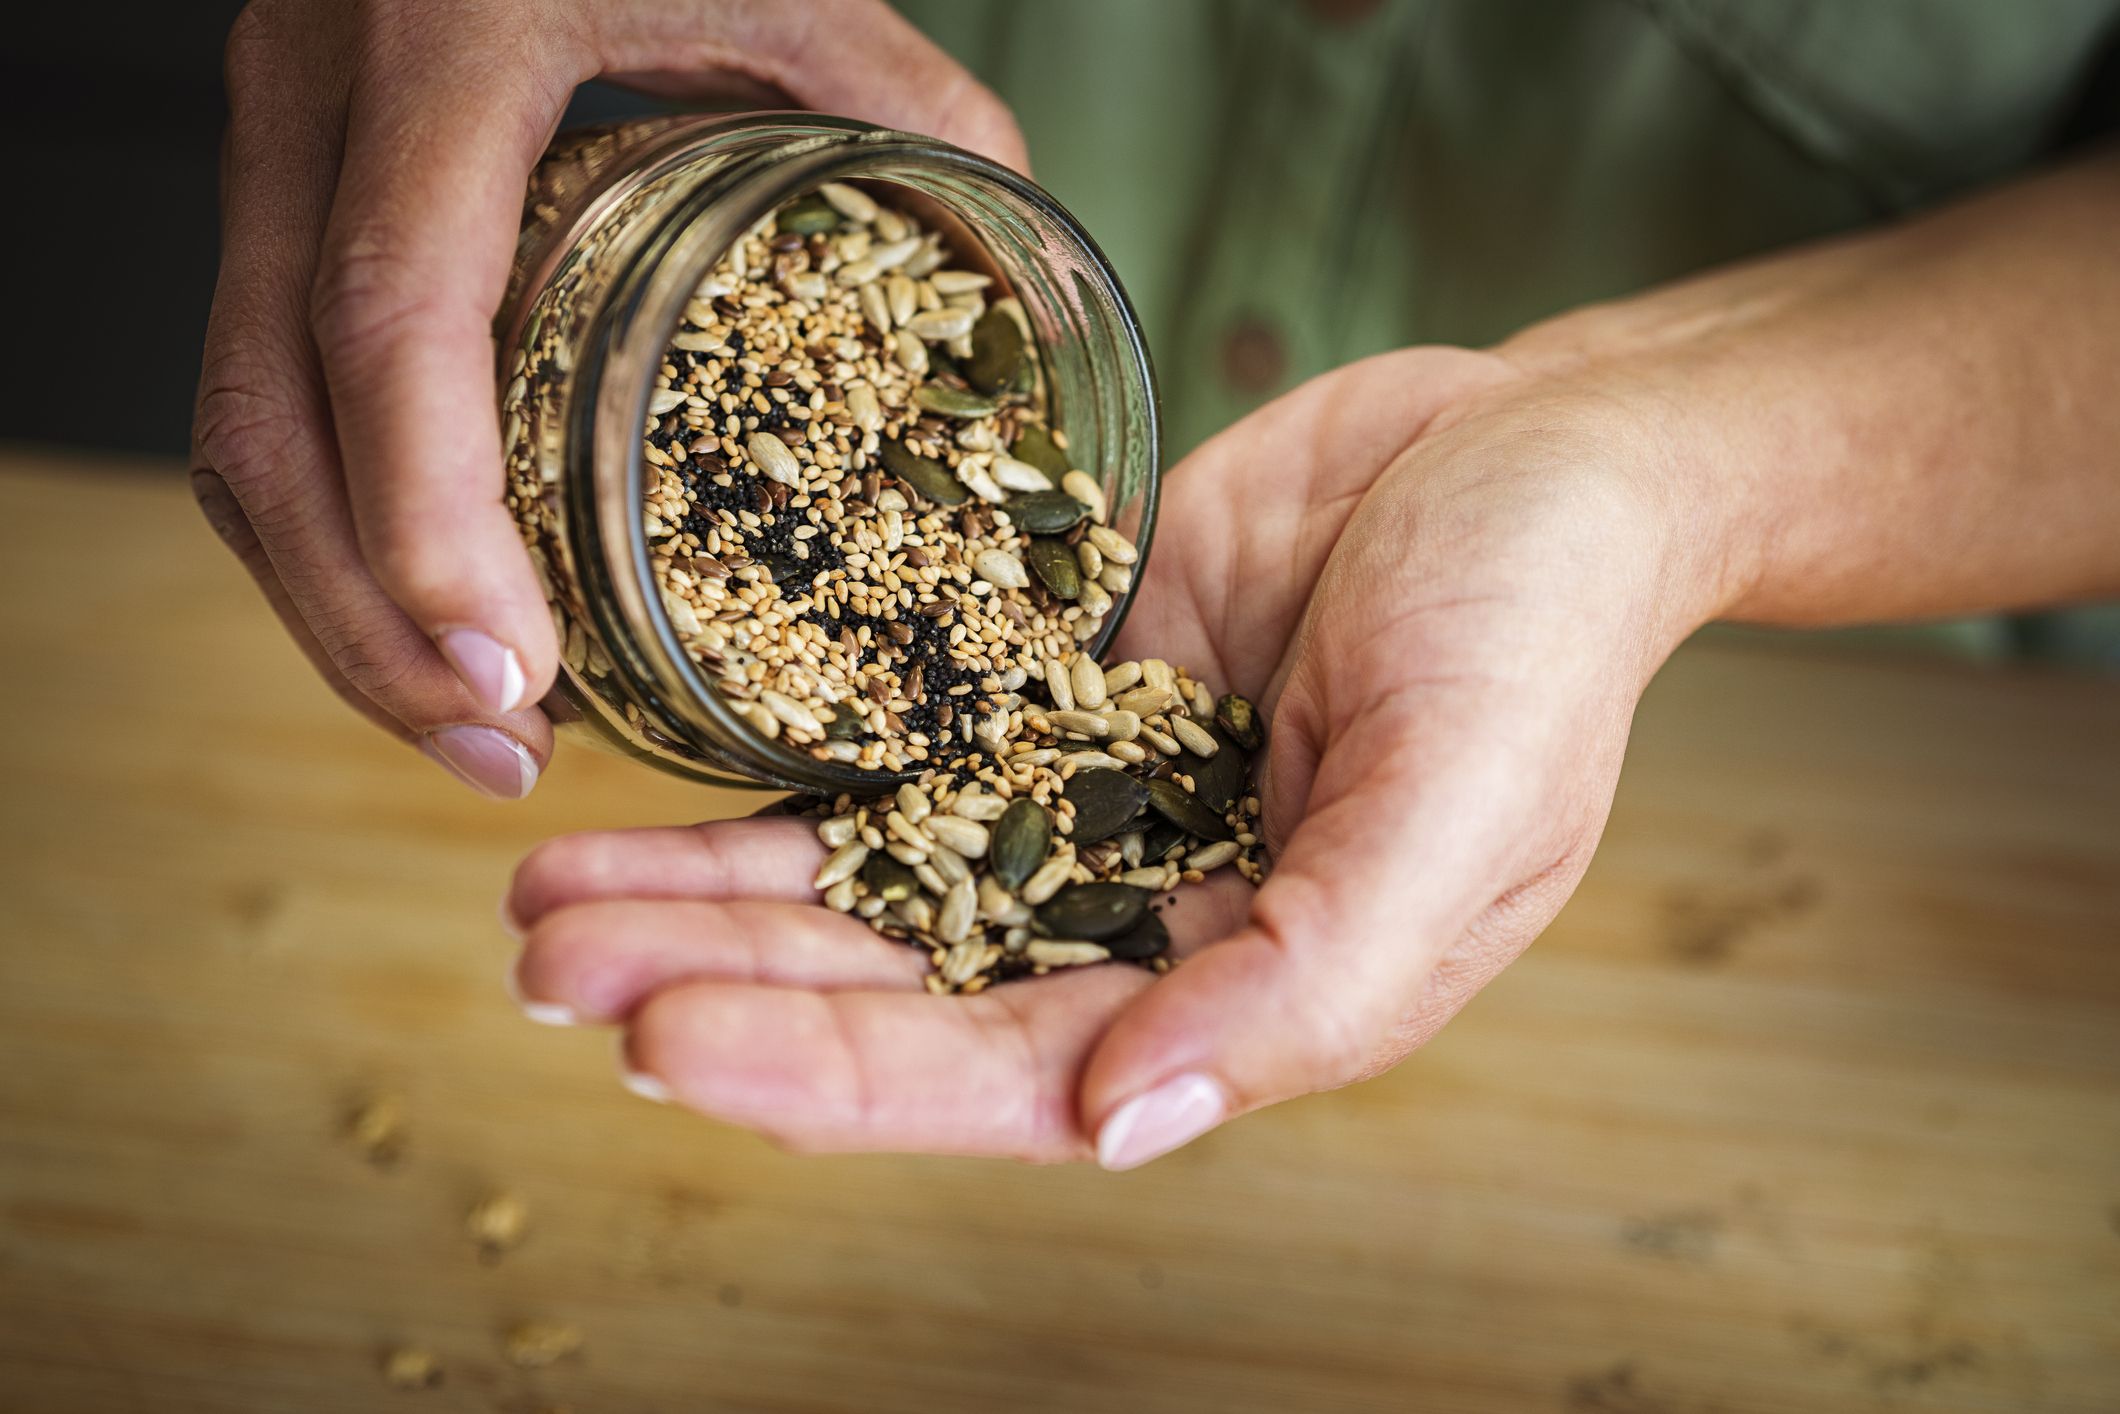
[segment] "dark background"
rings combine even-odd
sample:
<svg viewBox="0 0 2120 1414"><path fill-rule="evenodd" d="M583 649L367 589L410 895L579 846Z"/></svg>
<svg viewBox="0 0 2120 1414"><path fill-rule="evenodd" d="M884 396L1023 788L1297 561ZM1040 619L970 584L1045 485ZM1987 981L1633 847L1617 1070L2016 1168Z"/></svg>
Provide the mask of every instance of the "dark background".
<svg viewBox="0 0 2120 1414"><path fill-rule="evenodd" d="M219 144L225 116L220 69L221 47L242 0L104 0L93 5L10 7L8 47L0 53L0 138L8 155L16 215L0 224L16 337L0 390L0 439L80 445L176 456L185 455L202 336L216 272ZM2072 140L2120 129L2120 46L2108 52L2068 136ZM592 84L575 97L570 123L653 110L650 100Z"/></svg>
<svg viewBox="0 0 2120 1414"><path fill-rule="evenodd" d="M218 257L218 163L224 118L220 50L243 0L106 0L92 5L9 8L7 45L0 55L0 151L7 152L16 214L0 224L0 269L6 269L17 339L0 386L0 439L80 445L176 456L187 453L192 401ZM577 95L568 122L653 110L648 99L593 84Z"/></svg>

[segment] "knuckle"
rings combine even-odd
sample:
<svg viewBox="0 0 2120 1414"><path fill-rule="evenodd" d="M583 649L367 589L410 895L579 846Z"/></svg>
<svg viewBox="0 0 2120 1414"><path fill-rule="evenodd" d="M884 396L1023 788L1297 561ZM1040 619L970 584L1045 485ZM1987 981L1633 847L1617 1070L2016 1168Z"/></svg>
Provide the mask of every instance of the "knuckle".
<svg viewBox="0 0 2120 1414"><path fill-rule="evenodd" d="M217 378L211 368L195 409L193 436L200 455L210 467L239 492L257 483L276 466L284 465L305 433L305 419L285 398L263 391L248 378Z"/></svg>
<svg viewBox="0 0 2120 1414"><path fill-rule="evenodd" d="M397 632L395 624L379 623L366 605L338 605L317 611L311 624L335 669L362 695L382 705L404 697L416 676L427 666L429 648L409 632Z"/></svg>
<svg viewBox="0 0 2120 1414"><path fill-rule="evenodd" d="M358 356L388 342L393 335L424 311L426 300L417 292L413 272L385 239L357 230L333 241L323 255L311 293L309 322L321 348L329 355Z"/></svg>

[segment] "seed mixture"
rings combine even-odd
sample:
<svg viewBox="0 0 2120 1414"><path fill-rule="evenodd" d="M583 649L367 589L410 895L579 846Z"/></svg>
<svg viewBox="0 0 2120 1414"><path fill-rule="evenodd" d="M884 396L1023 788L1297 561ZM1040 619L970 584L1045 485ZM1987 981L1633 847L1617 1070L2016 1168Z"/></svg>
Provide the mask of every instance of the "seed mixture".
<svg viewBox="0 0 2120 1414"><path fill-rule="evenodd" d="M643 453L654 474L645 513L651 556L679 640L756 731L820 758L896 773L997 749L1010 699L1042 664L1094 638L1133 581L1136 547L1109 525L1102 487L1068 462L1066 435L1047 425L1030 329L1016 299L996 298L992 275L955 264L940 235L853 187L829 184L756 224L699 284L652 392Z"/></svg>
<svg viewBox="0 0 2120 1414"><path fill-rule="evenodd" d="M921 778L876 801L844 795L820 809L819 836L834 850L815 879L828 905L931 952L931 990L976 992L995 980L1117 958L1166 968L1169 939L1155 896L1225 866L1262 878L1248 753L1260 746L1254 709L1156 658L1103 669L1086 650L1134 579L1138 548L1114 528L1101 484L1070 463L1066 434L1048 422L1034 338L1018 301L997 294L992 276L956 262L940 235L856 188L829 184L758 222L697 286L650 397L643 455L655 472L643 513L652 561L672 623L687 650L756 731L818 758Z"/></svg>

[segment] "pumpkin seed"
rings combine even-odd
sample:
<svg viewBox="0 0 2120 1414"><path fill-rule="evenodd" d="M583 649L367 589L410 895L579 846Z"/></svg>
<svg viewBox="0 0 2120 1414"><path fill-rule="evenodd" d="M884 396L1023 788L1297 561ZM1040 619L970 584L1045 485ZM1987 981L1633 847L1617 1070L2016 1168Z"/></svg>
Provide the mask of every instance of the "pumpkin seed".
<svg viewBox="0 0 2120 1414"><path fill-rule="evenodd" d="M1065 887L1035 909L1034 926L1046 936L1103 942L1127 934L1146 916L1152 895L1147 890L1124 884L1101 882Z"/></svg>
<svg viewBox="0 0 2120 1414"><path fill-rule="evenodd" d="M866 735L866 725L862 718L850 709L843 707L838 709L833 719L824 725L827 738L837 740L849 740Z"/></svg>
<svg viewBox="0 0 2120 1414"><path fill-rule="evenodd" d="M1010 804L993 826L989 854L994 877L1008 890L1017 890L1045 862L1050 846L1052 830L1051 817L1045 808L1029 797L1019 797Z"/></svg>
<svg viewBox="0 0 2120 1414"><path fill-rule="evenodd" d="M920 408L946 416L967 419L987 417L999 411L1001 404L998 397L957 388L938 382L928 382L915 389L912 401Z"/></svg>
<svg viewBox="0 0 2120 1414"><path fill-rule="evenodd" d="M1071 467L1067 454L1059 448L1045 427L1033 425L1024 428L1010 445L1010 454L1016 458L1038 468L1057 480L1065 476Z"/></svg>
<svg viewBox="0 0 2120 1414"><path fill-rule="evenodd" d="M1002 507L1020 529L1033 534L1057 534L1068 530L1082 521L1089 511L1082 503L1061 491L1023 493L1012 497L1002 503Z"/></svg>
<svg viewBox="0 0 2120 1414"><path fill-rule="evenodd" d="M1172 852L1187 843L1189 837L1183 828L1167 820L1157 818L1150 823L1143 833L1144 837L1142 855L1144 862L1157 863L1166 860Z"/></svg>
<svg viewBox="0 0 2120 1414"><path fill-rule="evenodd" d="M915 896L920 888L919 880L910 867L886 853L871 853L861 866L860 876L872 895L889 903L901 902Z"/></svg>
<svg viewBox="0 0 2120 1414"><path fill-rule="evenodd" d="M951 506L963 503L970 494L942 463L914 452L902 442L884 442L878 450L885 469L927 500L940 505Z"/></svg>
<svg viewBox="0 0 2120 1414"><path fill-rule="evenodd" d="M1102 767L1091 767L1076 771L1064 788L1063 796L1074 808L1073 827L1068 837L1078 848L1104 840L1126 828L1149 800L1150 786L1121 770Z"/></svg>
<svg viewBox="0 0 2120 1414"><path fill-rule="evenodd" d="M1229 737L1248 751L1257 751L1261 745L1263 737L1255 706L1250 700L1238 694L1231 693L1223 696L1215 703L1215 722Z"/></svg>
<svg viewBox="0 0 2120 1414"><path fill-rule="evenodd" d="M1027 556L1030 567L1038 578L1055 597L1065 600L1077 599L1083 587L1078 563L1072 548L1063 541L1055 538L1036 537L1031 541Z"/></svg>
<svg viewBox="0 0 2120 1414"><path fill-rule="evenodd" d="M963 363L964 376L975 388L997 394L1009 389L1024 364L1025 350L1022 332L1008 315L995 308L982 315L971 330L972 356Z"/></svg>
<svg viewBox="0 0 2120 1414"><path fill-rule="evenodd" d="M1112 957L1125 960L1144 960L1161 954L1169 948L1171 940L1167 927L1159 914L1145 911L1139 921L1125 933L1101 940Z"/></svg>
<svg viewBox="0 0 2120 1414"><path fill-rule="evenodd" d="M1207 729L1222 747L1212 756L1204 758L1188 752L1177 758L1176 771L1193 779L1193 795L1211 810L1228 811L1245 793L1249 784L1249 768L1243 752L1216 728Z"/></svg>
<svg viewBox="0 0 2120 1414"><path fill-rule="evenodd" d="M811 194L791 203L779 212L776 223L779 232L807 236L833 231L841 220L840 212L822 196Z"/></svg>
<svg viewBox="0 0 2120 1414"><path fill-rule="evenodd" d="M1152 780L1145 784L1150 808L1196 837L1212 841L1232 839L1234 834L1221 816L1173 782L1166 780Z"/></svg>

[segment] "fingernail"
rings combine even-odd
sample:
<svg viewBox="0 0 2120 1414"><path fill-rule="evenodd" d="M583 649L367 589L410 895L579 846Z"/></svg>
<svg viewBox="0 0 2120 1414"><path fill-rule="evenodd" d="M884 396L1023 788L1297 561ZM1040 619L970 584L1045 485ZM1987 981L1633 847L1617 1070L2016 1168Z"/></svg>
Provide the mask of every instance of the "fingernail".
<svg viewBox="0 0 2120 1414"><path fill-rule="evenodd" d="M625 1088L637 1095L659 1104L669 1104L672 1100L672 1094L668 1086L661 1080L653 1075L628 1068L621 1071L621 1079Z"/></svg>
<svg viewBox="0 0 2120 1414"><path fill-rule="evenodd" d="M1135 1168L1182 1146L1217 1126L1225 1116L1227 1107L1220 1086L1201 1074L1186 1074L1174 1078L1120 1105L1104 1122L1097 1135L1097 1159L1106 1170L1118 1171Z"/></svg>
<svg viewBox="0 0 2120 1414"><path fill-rule="evenodd" d="M580 1018L571 1006L563 1003L533 1000L526 997L521 990L519 974L520 958L504 972L504 986L509 996L528 1019L538 1024L557 1027L572 1027L580 1024Z"/></svg>
<svg viewBox="0 0 2120 1414"><path fill-rule="evenodd" d="M436 639L438 646L457 674L485 709L496 712L508 712L521 705L526 686L525 674L515 653L485 633L470 627L443 631Z"/></svg>
<svg viewBox="0 0 2120 1414"><path fill-rule="evenodd" d="M529 751L505 732L482 726L463 725L444 728L421 737L420 749L469 786L495 799L514 800L527 795L539 776L539 767Z"/></svg>

